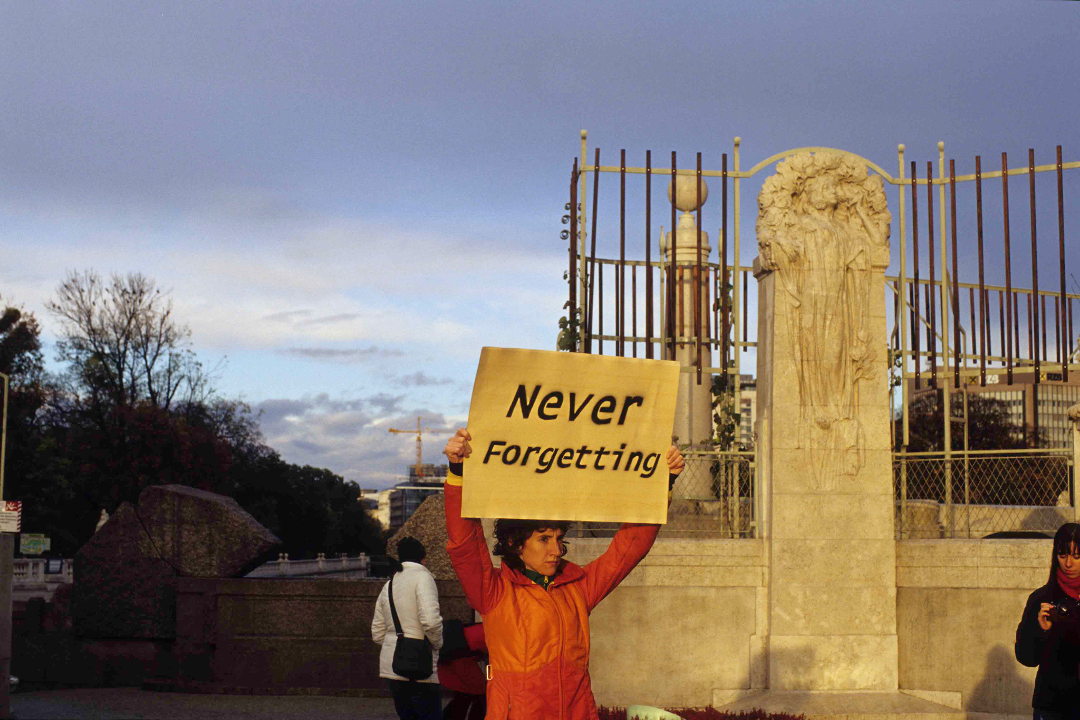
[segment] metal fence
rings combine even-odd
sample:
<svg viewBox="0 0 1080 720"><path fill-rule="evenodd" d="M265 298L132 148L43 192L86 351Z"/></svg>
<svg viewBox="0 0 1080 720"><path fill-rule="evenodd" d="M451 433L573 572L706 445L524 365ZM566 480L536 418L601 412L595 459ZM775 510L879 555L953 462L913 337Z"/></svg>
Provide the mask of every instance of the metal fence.
<svg viewBox="0 0 1080 720"><path fill-rule="evenodd" d="M948 457L943 453L895 453L893 463L896 499L896 530L898 538L980 538L998 532L1053 534L1062 523L1076 520L1072 450L1009 450L1005 451L954 451Z"/></svg>
<svg viewBox="0 0 1080 720"><path fill-rule="evenodd" d="M683 451L687 466L676 480L668 510L668 519L660 534L665 537L712 538L751 538L757 536L758 498L755 454L751 451L722 452L718 451ZM568 537L609 537L619 528L618 523L582 523L572 523Z"/></svg>

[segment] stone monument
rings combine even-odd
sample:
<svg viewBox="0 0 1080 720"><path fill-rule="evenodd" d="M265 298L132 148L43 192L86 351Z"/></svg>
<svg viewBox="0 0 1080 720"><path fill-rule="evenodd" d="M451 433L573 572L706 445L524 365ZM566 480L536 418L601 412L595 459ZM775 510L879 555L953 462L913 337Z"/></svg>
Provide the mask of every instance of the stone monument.
<svg viewBox="0 0 1080 720"><path fill-rule="evenodd" d="M896 553L887 379L884 273L889 261L889 215L881 177L868 174L865 164L849 154L799 152L780 163L759 194L757 278L759 282L758 379L758 446L768 573L768 636L757 640L766 657L768 696L744 699L727 708L759 707L818 715L844 714L949 713L951 709L899 692L896 617Z"/></svg>

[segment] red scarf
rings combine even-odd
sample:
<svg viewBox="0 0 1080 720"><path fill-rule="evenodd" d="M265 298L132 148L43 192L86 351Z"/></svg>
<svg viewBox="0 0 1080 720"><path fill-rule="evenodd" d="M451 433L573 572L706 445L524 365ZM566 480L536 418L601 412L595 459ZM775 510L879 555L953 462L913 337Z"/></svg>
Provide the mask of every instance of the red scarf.
<svg viewBox="0 0 1080 720"><path fill-rule="evenodd" d="M1073 578L1067 577L1058 567L1057 574L1057 580L1059 585L1064 592L1075 600L1080 599L1080 576Z"/></svg>

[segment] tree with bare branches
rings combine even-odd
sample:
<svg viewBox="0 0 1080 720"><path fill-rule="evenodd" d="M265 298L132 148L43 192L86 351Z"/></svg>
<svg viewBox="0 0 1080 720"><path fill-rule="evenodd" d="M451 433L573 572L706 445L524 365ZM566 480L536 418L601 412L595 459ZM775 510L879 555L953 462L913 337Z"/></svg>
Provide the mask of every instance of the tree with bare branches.
<svg viewBox="0 0 1080 720"><path fill-rule="evenodd" d="M69 364L68 378L72 389L102 409L134 406L145 403L167 412L178 404L204 402L211 393L208 376L190 348L190 329L174 318L171 298L159 288L153 280L139 273L111 276L108 281L92 271L70 273L58 289L56 298L47 304L49 311L61 322L62 338L58 344L58 359Z"/></svg>

